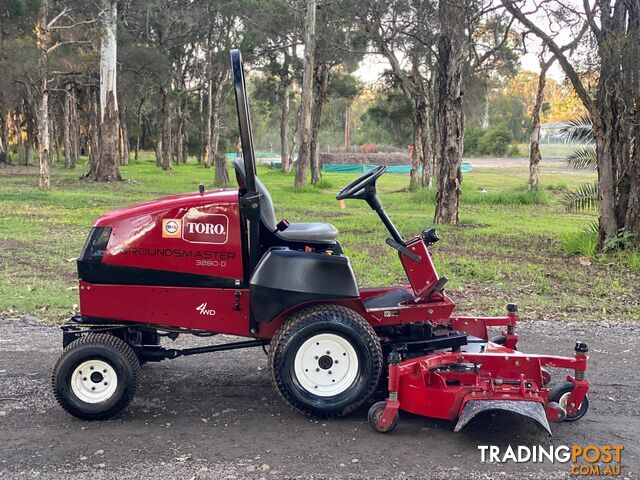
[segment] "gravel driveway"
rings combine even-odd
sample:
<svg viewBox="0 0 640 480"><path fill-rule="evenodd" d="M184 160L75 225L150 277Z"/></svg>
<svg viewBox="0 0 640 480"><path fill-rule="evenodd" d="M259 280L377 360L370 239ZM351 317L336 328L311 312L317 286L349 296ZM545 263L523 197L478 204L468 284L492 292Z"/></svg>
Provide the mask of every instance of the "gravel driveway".
<svg viewBox="0 0 640 480"><path fill-rule="evenodd" d="M640 380L634 354L640 339L640 328L626 324L521 322L521 350L571 355L574 339L585 339L590 345L592 360L588 377L592 383L588 416L576 423L551 424L555 436L550 440L524 419L491 415L479 418L459 434L453 433L453 424L402 413L398 430L386 436L371 431L366 421L366 407L346 418L330 421L314 421L295 413L280 401L270 383L264 354L260 348L187 357L143 366L140 389L131 405L116 419L103 422L85 422L72 418L57 406L50 391L50 371L62 347L60 330L31 318L0 320L0 478L80 478L105 479L144 478L223 479L266 478L419 478L423 479L468 478L506 479L513 478L570 478L567 464L481 464L477 445L498 445L599 444L624 444L622 478L635 478L640 470ZM179 338L178 347L206 341ZM218 341L229 341L230 337L220 336Z"/></svg>

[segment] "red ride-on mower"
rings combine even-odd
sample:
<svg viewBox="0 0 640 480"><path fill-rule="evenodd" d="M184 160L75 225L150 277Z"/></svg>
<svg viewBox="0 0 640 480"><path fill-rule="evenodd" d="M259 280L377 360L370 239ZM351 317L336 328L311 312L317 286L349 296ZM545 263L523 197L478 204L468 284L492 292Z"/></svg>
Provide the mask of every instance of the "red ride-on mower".
<svg viewBox="0 0 640 480"><path fill-rule="evenodd" d="M456 305L443 291L447 278L436 273L427 247L439 240L433 228L416 237L405 241L384 211L375 184L387 167L377 167L343 188L336 198L365 200L378 215L391 236L386 243L397 251L409 281L409 286L360 289L332 225L321 223L290 223L276 220L271 197L256 174L249 113L240 52L234 49L231 56L243 156L234 162L239 189L205 191L176 195L112 211L96 220L77 263L79 276L80 312L62 327L64 351L53 369L53 391L60 405L72 415L89 420L110 418L125 408L135 393L141 364L195 354L268 345L271 377L282 398L299 412L316 417L337 417L355 410L373 395L389 358L389 400L374 405L369 416L375 429L388 432L396 423L399 409L438 418L459 419L459 427L482 409L505 409L533 417L548 429L547 420L579 419L587 409L586 346L579 342L575 359L522 354L516 351L516 307L512 304L504 317L476 318L451 316ZM250 338L243 341L180 349L160 345L162 336L173 340L179 335L211 336L220 333ZM557 390L547 390L549 377L543 366L570 368L577 373ZM503 335L488 342L488 327L505 326Z"/></svg>

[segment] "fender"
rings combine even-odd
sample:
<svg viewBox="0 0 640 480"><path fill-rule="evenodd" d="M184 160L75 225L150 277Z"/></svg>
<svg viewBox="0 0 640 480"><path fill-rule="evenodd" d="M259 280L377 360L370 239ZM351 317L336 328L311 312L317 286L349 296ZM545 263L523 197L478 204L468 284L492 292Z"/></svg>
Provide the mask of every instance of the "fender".
<svg viewBox="0 0 640 480"><path fill-rule="evenodd" d="M358 298L359 292L355 277L348 258L342 255L330 255L323 253L303 252L283 247L269 249L257 266L250 280L250 288L252 312L258 322L267 323L278 317L283 312L299 304L331 300Z"/></svg>

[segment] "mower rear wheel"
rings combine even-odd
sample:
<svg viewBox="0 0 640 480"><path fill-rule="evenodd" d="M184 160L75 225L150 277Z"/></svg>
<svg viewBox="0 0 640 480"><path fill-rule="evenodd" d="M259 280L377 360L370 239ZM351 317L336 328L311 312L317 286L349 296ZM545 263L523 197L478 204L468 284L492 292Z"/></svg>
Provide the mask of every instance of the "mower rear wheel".
<svg viewBox="0 0 640 480"><path fill-rule="evenodd" d="M377 402L370 407L368 414L368 421L371 427L376 431L380 433L388 433L394 430L397 426L399 419L399 415L397 411L391 423L388 427L380 425L379 420L382 414L386 407L386 401Z"/></svg>
<svg viewBox="0 0 640 480"><path fill-rule="evenodd" d="M89 333L77 339L67 346L56 363L52 377L53 393L59 404L70 414L85 420L101 420L115 416L127 406L133 397L137 388L140 367L138 359L132 348L120 338L110 334Z"/></svg>
<svg viewBox="0 0 640 480"><path fill-rule="evenodd" d="M269 358L273 382L283 399L295 409L306 415L323 418L343 416L355 410L370 397L375 390L380 378L383 364L382 350L377 335L370 325L359 314L341 305L316 305L297 312L280 327L271 340Z"/></svg>
<svg viewBox="0 0 640 480"><path fill-rule="evenodd" d="M549 394L549 402L556 402L566 410L569 397L574 387L573 383L567 381L554 387ZM588 396L585 396L579 407L577 412L571 415L567 414L564 421L576 421L582 418L586 414L589 407L589 403Z"/></svg>

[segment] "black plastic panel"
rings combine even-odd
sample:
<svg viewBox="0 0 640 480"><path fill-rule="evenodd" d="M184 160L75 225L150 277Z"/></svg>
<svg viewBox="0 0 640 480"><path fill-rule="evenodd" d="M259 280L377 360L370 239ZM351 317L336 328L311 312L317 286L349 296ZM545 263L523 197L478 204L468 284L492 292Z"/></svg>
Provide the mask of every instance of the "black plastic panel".
<svg viewBox="0 0 640 480"><path fill-rule="evenodd" d="M302 303L334 299L357 298L359 294L357 283L347 257L311 252L302 252L285 248L273 248L266 253L258 265L250 281L251 302L253 314L259 322L269 322L286 310Z"/></svg>
<svg viewBox="0 0 640 480"><path fill-rule="evenodd" d="M80 279L90 283L103 284L138 285L197 287L222 288L233 288L237 286L234 279L223 278L171 271L104 264L102 260L111 234L111 227L96 227L91 230L80 256L77 260L78 275Z"/></svg>

